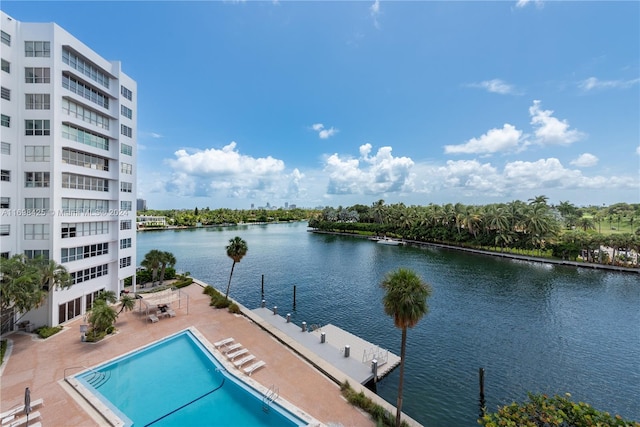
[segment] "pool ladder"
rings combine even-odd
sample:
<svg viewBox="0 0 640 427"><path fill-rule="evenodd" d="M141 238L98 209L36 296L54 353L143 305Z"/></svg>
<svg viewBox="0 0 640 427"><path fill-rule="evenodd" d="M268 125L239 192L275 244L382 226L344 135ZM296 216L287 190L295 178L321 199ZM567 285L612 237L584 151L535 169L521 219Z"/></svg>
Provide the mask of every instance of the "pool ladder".
<svg viewBox="0 0 640 427"><path fill-rule="evenodd" d="M269 412L271 404L271 403L277 399L279 395L279 389L274 385L272 385L269 389L264 395L262 401L262 408L264 412Z"/></svg>

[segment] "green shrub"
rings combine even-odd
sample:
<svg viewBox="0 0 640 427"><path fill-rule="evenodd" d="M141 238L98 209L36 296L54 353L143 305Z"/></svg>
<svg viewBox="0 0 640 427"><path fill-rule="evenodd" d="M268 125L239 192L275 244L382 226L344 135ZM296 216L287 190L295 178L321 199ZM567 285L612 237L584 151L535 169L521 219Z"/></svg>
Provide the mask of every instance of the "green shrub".
<svg viewBox="0 0 640 427"><path fill-rule="evenodd" d="M214 307L219 309L222 308L227 308L230 306L231 302L231 301L223 297L221 298L217 298L214 303L213 305Z"/></svg>
<svg viewBox="0 0 640 427"><path fill-rule="evenodd" d="M50 327L46 326L43 326L35 330L35 334L36 332L38 334L40 338L45 339L59 332L63 329L61 326Z"/></svg>
<svg viewBox="0 0 640 427"><path fill-rule="evenodd" d="M395 416L381 406L377 404L371 399L365 395L363 391L357 392L353 389L347 381L346 381L340 385L342 394L347 400L351 404L369 413L376 422L376 426L389 427L395 427ZM409 427L405 420L401 422L401 427Z"/></svg>
<svg viewBox="0 0 640 427"><path fill-rule="evenodd" d="M193 279L189 277L181 276L180 276L176 282L174 282L172 286L179 289L190 285L193 283Z"/></svg>
<svg viewBox="0 0 640 427"><path fill-rule="evenodd" d="M114 326L110 326L105 330L106 334L113 334L115 332L115 328Z"/></svg>
<svg viewBox="0 0 640 427"><path fill-rule="evenodd" d="M231 303L228 308L228 310L230 313L239 314L241 313L240 307L235 303Z"/></svg>
<svg viewBox="0 0 640 427"><path fill-rule="evenodd" d="M106 334L106 331L97 332L92 329L87 332L85 340L87 342L97 342L105 338L107 333Z"/></svg>
<svg viewBox="0 0 640 427"><path fill-rule="evenodd" d="M640 423L623 419L617 415L612 417L609 413L599 411L582 402L576 403L569 400L570 394L563 396L558 395L551 397L538 394L529 394L529 400L523 403L514 403L499 408L498 412L487 414L477 421L485 427L494 427L506 425L533 427L542 425L552 427L558 426L587 427L603 426L612 427L640 427Z"/></svg>

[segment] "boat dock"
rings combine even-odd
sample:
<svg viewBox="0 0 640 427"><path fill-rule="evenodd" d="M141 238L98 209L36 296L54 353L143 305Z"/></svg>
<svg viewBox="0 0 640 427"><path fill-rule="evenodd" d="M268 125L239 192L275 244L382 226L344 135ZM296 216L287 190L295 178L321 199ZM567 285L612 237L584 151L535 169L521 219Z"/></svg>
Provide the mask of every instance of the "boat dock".
<svg viewBox="0 0 640 427"><path fill-rule="evenodd" d="M392 371L400 362L400 357L380 347L354 335L334 325L329 324L310 331L305 323L297 325L278 314L274 314L273 310L264 307L252 310L253 313L297 344L305 348L313 355L363 385L373 380L378 381ZM374 379L373 359L377 361L377 374ZM318 361L311 361L318 366L323 364Z"/></svg>

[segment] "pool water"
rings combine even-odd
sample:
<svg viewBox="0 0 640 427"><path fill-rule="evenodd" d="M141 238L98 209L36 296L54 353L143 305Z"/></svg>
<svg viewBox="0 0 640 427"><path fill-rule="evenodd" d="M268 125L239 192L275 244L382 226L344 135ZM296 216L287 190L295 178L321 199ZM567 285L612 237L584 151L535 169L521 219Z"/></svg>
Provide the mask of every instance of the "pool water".
<svg viewBox="0 0 640 427"><path fill-rule="evenodd" d="M271 427L308 425L307 423L274 402L265 408L262 394L227 372L222 365L197 339L190 331L184 331L123 357L78 375L77 379L123 420L127 426L183 426L187 425L214 426L253 426Z"/></svg>

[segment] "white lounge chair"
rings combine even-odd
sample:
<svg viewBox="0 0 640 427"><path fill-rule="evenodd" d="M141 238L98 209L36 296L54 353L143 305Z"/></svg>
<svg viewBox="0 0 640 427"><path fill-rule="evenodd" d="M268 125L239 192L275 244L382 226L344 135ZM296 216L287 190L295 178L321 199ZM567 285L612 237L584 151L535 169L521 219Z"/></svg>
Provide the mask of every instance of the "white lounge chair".
<svg viewBox="0 0 640 427"><path fill-rule="evenodd" d="M224 352L227 353L235 351L241 348L243 344L237 343L227 346L224 350Z"/></svg>
<svg viewBox="0 0 640 427"><path fill-rule="evenodd" d="M8 424L3 424L3 427L17 427L26 424L27 420L27 416L25 415L20 418L15 420ZM30 413L28 417L29 421L34 420L40 417L40 413L39 411L35 411ZM33 427L34 424L30 422L29 425Z"/></svg>
<svg viewBox="0 0 640 427"><path fill-rule="evenodd" d="M239 360L234 362L234 365L238 368L242 367L242 365L243 365L256 358L255 357L254 355L248 355Z"/></svg>
<svg viewBox="0 0 640 427"><path fill-rule="evenodd" d="M246 368L244 368L244 372L248 375L251 376L252 373L258 369L266 365L266 364L263 360L256 362Z"/></svg>
<svg viewBox="0 0 640 427"><path fill-rule="evenodd" d="M217 348L228 345L234 341L234 340L235 339L230 337L214 343L214 346Z"/></svg>
<svg viewBox="0 0 640 427"><path fill-rule="evenodd" d="M147 319L153 323L155 323L159 321L159 320L158 316L154 314L150 314Z"/></svg>
<svg viewBox="0 0 640 427"><path fill-rule="evenodd" d="M176 314L174 310L172 309L168 309L167 312L170 318L171 317L176 317Z"/></svg>
<svg viewBox="0 0 640 427"><path fill-rule="evenodd" d="M246 349L240 349L232 352L228 352L226 355L230 360L234 360L235 358L244 354L248 353L248 350Z"/></svg>
<svg viewBox="0 0 640 427"><path fill-rule="evenodd" d="M19 414L20 412L24 412L24 405L20 405L5 412L0 413L0 418L3 425L10 421L14 419L16 414ZM40 399L33 400L30 405L32 409L38 406L43 404L43 398L38 398ZM7 420L9 416L13 416L13 418Z"/></svg>

